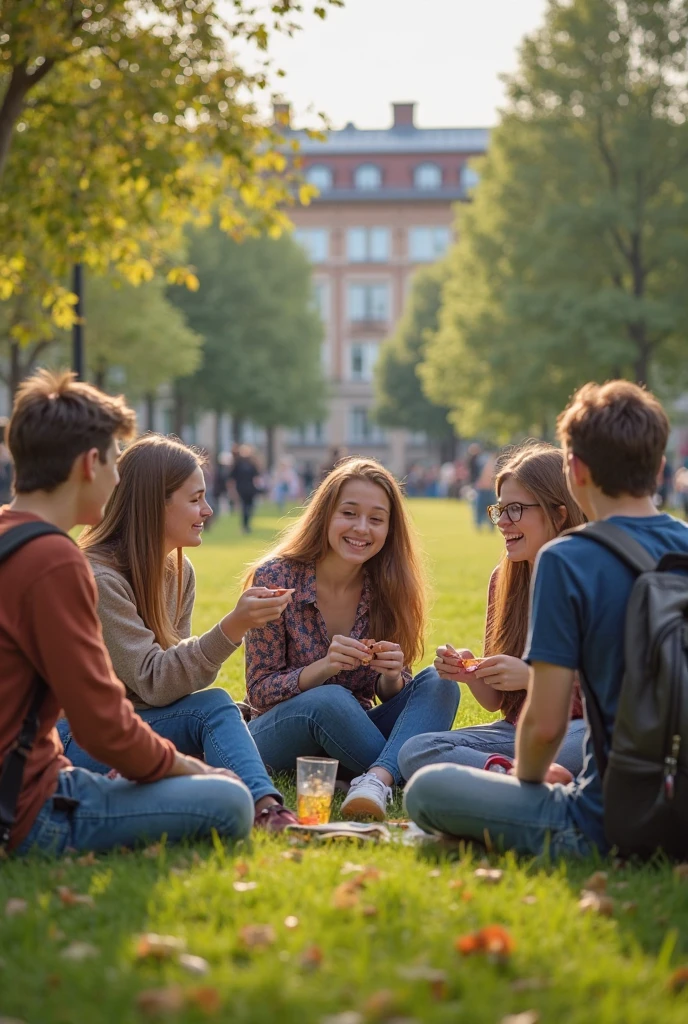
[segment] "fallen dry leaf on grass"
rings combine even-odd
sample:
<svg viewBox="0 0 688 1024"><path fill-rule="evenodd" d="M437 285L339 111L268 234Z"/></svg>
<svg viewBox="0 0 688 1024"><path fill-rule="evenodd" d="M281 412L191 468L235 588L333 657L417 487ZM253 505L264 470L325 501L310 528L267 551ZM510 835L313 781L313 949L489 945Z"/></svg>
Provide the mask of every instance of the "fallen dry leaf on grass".
<svg viewBox="0 0 688 1024"><path fill-rule="evenodd" d="M440 869L433 869L428 872L428 877L432 878L436 878L441 877L442 873Z"/></svg>
<svg viewBox="0 0 688 1024"><path fill-rule="evenodd" d="M387 1021L397 1013L399 1009L399 995L395 991L388 989L384 989L370 995L363 1005L363 1012L365 1020L378 1021Z"/></svg>
<svg viewBox="0 0 688 1024"><path fill-rule="evenodd" d="M4 912L6 917L12 917L24 914L28 908L28 904L27 900L20 898L9 898L6 903Z"/></svg>
<svg viewBox="0 0 688 1024"><path fill-rule="evenodd" d="M353 880L341 884L334 889L332 896L332 906L338 910L345 910L352 909L358 906L359 902L359 887Z"/></svg>
<svg viewBox="0 0 688 1024"><path fill-rule="evenodd" d="M612 898L603 894L596 892L583 890L578 905L579 910L584 913L595 913L604 916L612 916L614 911L614 902Z"/></svg>
<svg viewBox="0 0 688 1024"><path fill-rule="evenodd" d="M136 998L136 1004L139 1010L146 1015L153 1016L176 1013L183 1009L185 1001L184 990L179 986L169 986L165 988L148 989L140 992Z"/></svg>
<svg viewBox="0 0 688 1024"><path fill-rule="evenodd" d="M145 933L138 938L135 955L137 959L156 959L161 961L169 959L185 950L185 941L179 937L154 933Z"/></svg>
<svg viewBox="0 0 688 1024"><path fill-rule="evenodd" d="M533 1010L528 1010L520 1013L507 1015L501 1020L500 1024L537 1024L540 1019L538 1011Z"/></svg>
<svg viewBox="0 0 688 1024"><path fill-rule="evenodd" d="M675 865L673 870L673 874L676 879L680 881L684 881L688 880L688 863L682 863Z"/></svg>
<svg viewBox="0 0 688 1024"><path fill-rule="evenodd" d="M244 878L249 872L250 868L248 863L244 860L240 860L235 863L235 872L238 878Z"/></svg>
<svg viewBox="0 0 688 1024"><path fill-rule="evenodd" d="M299 926L299 918L293 915L285 917L284 924L287 929L293 930Z"/></svg>
<svg viewBox="0 0 688 1024"><path fill-rule="evenodd" d="M25 1024L25 1022L17 1018L12 1018L0 1016L0 1024Z"/></svg>
<svg viewBox="0 0 688 1024"><path fill-rule="evenodd" d="M322 949L316 945L312 945L304 950L300 958L300 963L303 968L307 970L316 970L321 966L324 956Z"/></svg>
<svg viewBox="0 0 688 1024"><path fill-rule="evenodd" d="M515 943L509 932L502 925L490 925L472 933L460 937L455 940L455 949L464 956L478 953L505 959L511 955L515 948Z"/></svg>
<svg viewBox="0 0 688 1024"><path fill-rule="evenodd" d="M303 854L301 850L295 849L290 849L292 850L283 851L280 855L283 859L292 861L296 863L301 863L303 859Z"/></svg>
<svg viewBox="0 0 688 1024"><path fill-rule="evenodd" d="M458 879L453 879L449 881L449 890L455 890L464 888L465 884L463 880L456 878Z"/></svg>
<svg viewBox="0 0 688 1024"><path fill-rule="evenodd" d="M183 969L192 974L200 976L207 974L210 970L210 963L202 957L196 955L185 953L181 953L178 958L178 963Z"/></svg>
<svg viewBox="0 0 688 1024"><path fill-rule="evenodd" d="M260 949L265 949L276 942L276 934L272 925L249 924L242 927L238 934L239 939L246 948L259 950Z"/></svg>
<svg viewBox="0 0 688 1024"><path fill-rule="evenodd" d="M521 902L526 905L533 905L537 904L538 900L537 896L533 894L527 894L522 898Z"/></svg>
<svg viewBox="0 0 688 1024"><path fill-rule="evenodd" d="M479 867L474 872L474 877L479 880L491 884L496 884L502 881L503 875L503 871L500 869L488 868Z"/></svg>
<svg viewBox="0 0 688 1024"><path fill-rule="evenodd" d="M596 871L584 883L581 890L588 892L596 892L603 895L607 891L608 877L607 872L601 871Z"/></svg>
<svg viewBox="0 0 688 1024"><path fill-rule="evenodd" d="M89 851L88 853L76 859L75 863L79 866L92 866L98 863L98 859L93 851Z"/></svg>
<svg viewBox="0 0 688 1024"><path fill-rule="evenodd" d="M428 983L432 997L437 1001L442 1001L446 999L447 993L447 977L445 971L422 965L411 965L398 969L397 973L402 980L419 981L423 981Z"/></svg>
<svg viewBox="0 0 688 1024"><path fill-rule="evenodd" d="M258 883L254 881L235 881L233 884L233 889L238 892L245 892L254 890L258 887Z"/></svg>
<svg viewBox="0 0 688 1024"><path fill-rule="evenodd" d="M378 908L372 904L364 904L361 909L363 916L368 917L373 917L377 916L378 912Z"/></svg>
<svg viewBox="0 0 688 1024"><path fill-rule="evenodd" d="M342 875L357 874L364 872L364 866L350 861L346 861L342 867L340 872Z"/></svg>
<svg viewBox="0 0 688 1024"><path fill-rule="evenodd" d="M95 908L95 901L91 895L78 893L66 886L61 886L57 888L57 894L61 902L65 906L85 906L91 909Z"/></svg>
<svg viewBox="0 0 688 1024"><path fill-rule="evenodd" d="M363 1024L364 1019L362 1014L356 1011L346 1011L333 1015L329 1015L321 1019L320 1024Z"/></svg>
<svg viewBox="0 0 688 1024"><path fill-rule="evenodd" d="M60 956L64 959L74 962L80 962L98 956L100 952L98 948L87 942L74 941L61 951Z"/></svg>
<svg viewBox="0 0 688 1024"><path fill-rule="evenodd" d="M221 997L219 992L216 988L209 986L200 986L186 991L184 1000L187 1005L196 1006L209 1015L217 1013L221 1007L222 1003Z"/></svg>
<svg viewBox="0 0 688 1024"><path fill-rule="evenodd" d="M672 992L677 993L683 991L688 985L688 966L684 965L676 969L670 977L668 981L668 985Z"/></svg>

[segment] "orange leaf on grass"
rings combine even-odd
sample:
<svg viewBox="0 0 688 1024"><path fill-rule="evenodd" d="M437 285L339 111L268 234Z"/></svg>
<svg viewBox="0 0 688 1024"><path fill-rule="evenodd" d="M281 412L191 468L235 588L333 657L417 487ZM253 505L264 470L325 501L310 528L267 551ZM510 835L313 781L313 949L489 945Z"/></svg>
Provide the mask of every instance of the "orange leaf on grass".
<svg viewBox="0 0 688 1024"><path fill-rule="evenodd" d="M179 1012L183 1009L185 1001L184 991L181 986L173 985L163 988L150 989L142 991L136 996L136 1005L141 1012L148 1016L160 1016Z"/></svg>
<svg viewBox="0 0 688 1024"><path fill-rule="evenodd" d="M502 925L490 925L472 933L460 937L455 940L455 949L464 956L479 953L506 958L512 954L515 948L515 943L509 932Z"/></svg>
<svg viewBox="0 0 688 1024"><path fill-rule="evenodd" d="M87 894L80 894L76 892L69 887L65 886L61 886L57 888L57 895L64 906L75 906L79 905L94 908L95 904L93 897Z"/></svg>
<svg viewBox="0 0 688 1024"><path fill-rule="evenodd" d="M300 958L300 962L302 967L308 970L316 970L321 966L324 956L322 949L316 945L312 945L304 950Z"/></svg>
<svg viewBox="0 0 688 1024"><path fill-rule="evenodd" d="M166 960L184 951L185 947L185 941L175 936L161 935L154 933L142 934L138 939L135 953L136 959L149 959Z"/></svg>
<svg viewBox="0 0 688 1024"><path fill-rule="evenodd" d="M675 970L668 980L668 985L672 992L677 993L683 991L688 985L688 965L683 965Z"/></svg>
<svg viewBox="0 0 688 1024"><path fill-rule="evenodd" d="M364 1016L366 1020L380 1021L387 1020L398 1013L400 1008L399 1003L399 996L395 991L388 989L384 989L372 994L365 1002L363 1006Z"/></svg>
<svg viewBox="0 0 688 1024"><path fill-rule="evenodd" d="M587 892L595 892L599 894L603 894L607 892L608 876L607 872L601 871L597 871L590 876L583 885L582 889Z"/></svg>
<svg viewBox="0 0 688 1024"><path fill-rule="evenodd" d="M352 909L358 905L359 901L358 885L353 881L349 881L343 883L336 887L332 895L332 906L338 910L345 910Z"/></svg>
<svg viewBox="0 0 688 1024"><path fill-rule="evenodd" d="M235 863L235 872L238 878L242 878L246 876L249 872L250 868L248 863L244 860L240 860Z"/></svg>
<svg viewBox="0 0 688 1024"><path fill-rule="evenodd" d="M688 863L680 863L675 866L673 870L673 874L676 879L680 881L684 881L688 880Z"/></svg>
<svg viewBox="0 0 688 1024"><path fill-rule="evenodd" d="M203 1012L208 1015L212 1015L216 1013L220 1010L222 1003L221 997L219 992L215 987L209 986L200 986L189 990L185 994L185 1000L186 1004L198 1007Z"/></svg>
<svg viewBox="0 0 688 1024"><path fill-rule="evenodd" d="M265 949L276 942L276 934L273 925L249 924L242 927L238 934L239 939L245 947L258 950Z"/></svg>
<svg viewBox="0 0 688 1024"><path fill-rule="evenodd" d="M614 900L603 894L596 892L583 890L578 905L579 910L583 913L593 913L605 916L612 916L614 911Z"/></svg>

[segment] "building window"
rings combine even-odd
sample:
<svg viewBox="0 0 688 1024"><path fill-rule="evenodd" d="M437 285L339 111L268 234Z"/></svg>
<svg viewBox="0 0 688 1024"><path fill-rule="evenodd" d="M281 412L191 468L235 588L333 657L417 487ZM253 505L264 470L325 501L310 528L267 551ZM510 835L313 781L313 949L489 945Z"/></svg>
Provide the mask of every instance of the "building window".
<svg viewBox="0 0 688 1024"><path fill-rule="evenodd" d="M414 227L409 230L409 257L414 262L432 262L444 255L450 243L451 237L450 229L445 227Z"/></svg>
<svg viewBox="0 0 688 1024"><path fill-rule="evenodd" d="M460 173L460 183L465 193L474 188L479 184L480 176L478 172L465 163L461 168Z"/></svg>
<svg viewBox="0 0 688 1024"><path fill-rule="evenodd" d="M365 407L352 407L349 413L349 443L356 444L371 444L384 443L385 439L384 431L372 421L369 410Z"/></svg>
<svg viewBox="0 0 688 1024"><path fill-rule="evenodd" d="M379 354L380 344L374 340L369 342L352 342L350 346L349 375L351 381L362 382L369 382L373 380L374 368Z"/></svg>
<svg viewBox="0 0 688 1024"><path fill-rule="evenodd" d="M354 175L354 184L357 189L366 190L371 190L380 189L382 182L382 174L380 168L372 164L363 164L356 168Z"/></svg>
<svg viewBox="0 0 688 1024"><path fill-rule="evenodd" d="M332 172L330 168L324 165L313 165L307 169L305 176L308 183L314 185L319 191L323 192L332 188L333 178Z"/></svg>
<svg viewBox="0 0 688 1024"><path fill-rule="evenodd" d="M347 257L350 262L385 262L389 261L391 241L390 229L382 227L376 227L370 228L357 227L347 230Z"/></svg>
<svg viewBox="0 0 688 1024"><path fill-rule="evenodd" d="M321 280L317 280L312 283L312 289L311 293L312 299L312 305L323 323L327 324L329 320L329 285L327 281Z"/></svg>
<svg viewBox="0 0 688 1024"><path fill-rule="evenodd" d="M298 229L294 231L294 238L302 247L305 251L310 261L315 264L326 262L328 258L329 242L329 231L325 228L310 228L308 229Z"/></svg>
<svg viewBox="0 0 688 1024"><path fill-rule="evenodd" d="M417 166L414 171L414 184L416 188L424 190L432 190L440 188L442 184L442 173L441 169L438 165L431 163L425 163Z"/></svg>
<svg viewBox="0 0 688 1024"><path fill-rule="evenodd" d="M349 322L387 322L390 318L390 294L389 285L382 283L376 284L350 284L348 287L347 304Z"/></svg>
<svg viewBox="0 0 688 1024"><path fill-rule="evenodd" d="M298 445L321 445L327 442L326 428L324 423L320 422L316 422L293 429L290 433L290 443Z"/></svg>

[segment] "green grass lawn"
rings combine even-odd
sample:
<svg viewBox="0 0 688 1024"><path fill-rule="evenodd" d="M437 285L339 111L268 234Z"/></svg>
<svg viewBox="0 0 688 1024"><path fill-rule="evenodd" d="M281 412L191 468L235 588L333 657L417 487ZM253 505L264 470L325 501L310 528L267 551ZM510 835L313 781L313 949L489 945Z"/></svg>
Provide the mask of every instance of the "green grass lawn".
<svg viewBox="0 0 688 1024"><path fill-rule="evenodd" d="M98 857L94 862L29 860L0 863L0 1024L11 1018L31 1024L119 1024L150 1019L151 1009L136 1005L141 992L163 989L174 1006L162 1019L189 1024L202 1021L358 1024L377 1021L497 1024L510 1015L533 1013L515 1023L682 1024L688 1020L688 989L675 994L669 981L675 969L688 961L688 882L665 865L632 869L611 864L549 865L491 857L503 875L494 885L474 875L480 855L445 857L404 846L309 845L298 849L286 840L261 836L235 850L211 844ZM480 650L487 578L500 553L496 535L475 533L465 506L452 502L415 501L411 505L424 542L434 593L433 627L423 664L430 663L436 643L448 640ZM269 545L281 520L267 507L248 540L239 534L235 518L217 522L193 558L198 575L197 632L208 627L233 606L243 565ZM137 937L150 931L184 939L188 953L205 958L209 968L205 976L193 976L172 958L158 962L137 957ZM509 957L461 956L454 941L490 924L506 928L514 944ZM584 914L577 908L582 883L597 868L607 871L612 915ZM227 664L219 680L236 698L243 695L243 665L237 657ZM469 695L464 694L456 724L469 724L486 718ZM61 885L92 898L91 905L65 905L57 891ZM22 912L8 916L4 908L10 899L27 901ZM366 884L338 889L356 879Z"/></svg>

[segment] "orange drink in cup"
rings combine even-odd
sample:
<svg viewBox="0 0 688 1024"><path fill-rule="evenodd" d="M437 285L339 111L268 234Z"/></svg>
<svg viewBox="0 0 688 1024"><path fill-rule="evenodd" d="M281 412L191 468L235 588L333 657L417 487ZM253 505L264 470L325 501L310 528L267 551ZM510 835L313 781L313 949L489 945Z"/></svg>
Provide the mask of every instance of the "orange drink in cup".
<svg viewBox="0 0 688 1024"><path fill-rule="evenodd" d="M329 821L338 764L336 759L309 757L298 757L297 762L297 815L300 824L309 825L327 824Z"/></svg>

